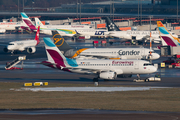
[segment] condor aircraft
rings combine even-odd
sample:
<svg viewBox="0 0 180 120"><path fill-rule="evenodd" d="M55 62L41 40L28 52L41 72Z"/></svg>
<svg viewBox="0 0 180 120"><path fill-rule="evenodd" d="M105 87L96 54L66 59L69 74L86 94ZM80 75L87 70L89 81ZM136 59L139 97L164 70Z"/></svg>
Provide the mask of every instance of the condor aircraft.
<svg viewBox="0 0 180 120"><path fill-rule="evenodd" d="M133 42L140 43L148 41L146 40L151 40L149 39L150 37L150 31L120 31L120 29L114 24L115 23L111 21L110 18L106 17L106 22L108 29L109 33L109 37L110 36L121 38L127 40L136 40ZM159 31L151 31L151 39L153 41L156 43L160 43L161 41L159 34ZM177 37L177 35L176 35L173 33L172 33L174 37Z"/></svg>
<svg viewBox="0 0 180 120"><path fill-rule="evenodd" d="M43 38L44 40L46 52L48 60L46 61L42 61L42 65L43 64L50 67L59 69L65 71L76 73L89 74L94 74L96 77L92 80L97 81L98 81L99 78L104 79L115 79L119 76L123 75L142 74L147 74L152 73L157 71L157 68L153 66L150 62L142 60L119 60L99 59L70 59L65 57L52 41L50 38Z"/></svg>
<svg viewBox="0 0 180 120"><path fill-rule="evenodd" d="M14 51L25 51L23 50L27 49L27 52L30 53L35 53L36 49L36 46L40 43L39 36L39 32L40 26L39 26L34 40L29 40L17 41L9 42L9 43L4 49L5 52L9 52L14 53Z"/></svg>
<svg viewBox="0 0 180 120"><path fill-rule="evenodd" d="M61 51L63 51L64 55L69 58L81 58L86 59L95 58L99 58L116 59L148 59L155 60L153 59L157 59L161 56L160 55L149 49L145 48L83 48L78 50L74 49L68 45L64 39L60 35L57 31L52 31L53 37L54 42L56 45L60 50ZM150 57L150 51L152 52L151 57L151 58Z"/></svg>

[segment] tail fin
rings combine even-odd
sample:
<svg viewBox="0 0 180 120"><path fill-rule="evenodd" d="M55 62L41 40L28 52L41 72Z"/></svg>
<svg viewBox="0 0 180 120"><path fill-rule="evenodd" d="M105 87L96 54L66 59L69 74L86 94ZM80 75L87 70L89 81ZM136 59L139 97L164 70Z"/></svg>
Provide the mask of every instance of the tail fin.
<svg viewBox="0 0 180 120"><path fill-rule="evenodd" d="M59 65L63 67L66 67L64 62L66 61L66 58L56 46L52 41L51 39L46 37L47 38L43 38L45 45L47 55L48 59L49 62L58 64Z"/></svg>
<svg viewBox="0 0 180 120"><path fill-rule="evenodd" d="M37 30L37 29L33 23L29 18L24 12L21 12L22 19L27 25L27 27L28 25L30 29L33 30Z"/></svg>
<svg viewBox="0 0 180 120"><path fill-rule="evenodd" d="M157 21L157 26L159 30L159 32L162 42L162 46L168 46L166 45L174 47L175 46L179 46L180 44L180 39L177 38L173 36L172 35L162 23L161 21Z"/></svg>
<svg viewBox="0 0 180 120"><path fill-rule="evenodd" d="M74 49L73 48L69 46L61 35L56 31L52 31L52 32L54 43L59 49L61 51L66 51L70 49Z"/></svg>
<svg viewBox="0 0 180 120"><path fill-rule="evenodd" d="M40 26L44 28L48 28L39 20L40 19L35 17L35 20L36 26Z"/></svg>
<svg viewBox="0 0 180 120"><path fill-rule="evenodd" d="M37 46L40 42L39 37L40 30L40 26L38 26L38 28L35 38L36 42L37 40Z"/></svg>
<svg viewBox="0 0 180 120"><path fill-rule="evenodd" d="M108 29L108 31L122 31L114 24L115 23L111 21L109 17L107 17L105 18Z"/></svg>

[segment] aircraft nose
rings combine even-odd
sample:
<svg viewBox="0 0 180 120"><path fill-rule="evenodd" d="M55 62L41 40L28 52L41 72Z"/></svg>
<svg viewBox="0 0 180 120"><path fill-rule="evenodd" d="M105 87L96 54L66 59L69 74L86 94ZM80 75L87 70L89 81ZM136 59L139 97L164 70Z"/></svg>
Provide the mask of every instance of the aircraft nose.
<svg viewBox="0 0 180 120"><path fill-rule="evenodd" d="M7 48L9 50L13 49L12 48L12 47L8 45Z"/></svg>
<svg viewBox="0 0 180 120"><path fill-rule="evenodd" d="M152 68L152 72L156 72L157 71L157 67L153 66Z"/></svg>
<svg viewBox="0 0 180 120"><path fill-rule="evenodd" d="M153 53L152 56L151 60L152 59L153 60L161 58L160 57L160 55L156 53Z"/></svg>

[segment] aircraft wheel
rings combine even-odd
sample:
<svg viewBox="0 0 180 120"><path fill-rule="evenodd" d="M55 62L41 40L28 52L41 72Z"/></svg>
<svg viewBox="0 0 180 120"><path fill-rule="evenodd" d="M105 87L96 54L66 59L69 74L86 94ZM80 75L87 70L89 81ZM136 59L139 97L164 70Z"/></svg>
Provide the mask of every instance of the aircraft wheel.
<svg viewBox="0 0 180 120"><path fill-rule="evenodd" d="M144 80L147 82L149 82L149 79Z"/></svg>
<svg viewBox="0 0 180 120"><path fill-rule="evenodd" d="M104 81L110 81L108 79L104 79Z"/></svg>
<svg viewBox="0 0 180 120"><path fill-rule="evenodd" d="M98 82L98 78L93 78L93 82Z"/></svg>

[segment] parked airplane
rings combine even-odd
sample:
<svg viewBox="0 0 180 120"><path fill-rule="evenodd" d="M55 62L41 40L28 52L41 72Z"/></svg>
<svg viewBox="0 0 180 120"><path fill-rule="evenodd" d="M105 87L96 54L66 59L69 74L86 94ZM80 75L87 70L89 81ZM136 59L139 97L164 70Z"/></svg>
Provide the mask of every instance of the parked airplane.
<svg viewBox="0 0 180 120"><path fill-rule="evenodd" d="M67 35L69 36L78 38L79 36L83 36L86 38L84 39L88 39L92 36L105 36L105 37L109 35L107 34L109 34L107 30L101 29L94 29L89 27L91 26L83 25L43 25L41 21L37 18L35 18L36 24L36 25L40 25L42 29L58 30L59 33L63 36L67 36ZM66 30L68 30L66 29L77 32L74 34L68 34L64 31Z"/></svg>
<svg viewBox="0 0 180 120"><path fill-rule="evenodd" d="M178 37L174 37L174 35L172 35L162 23L161 21L157 21L157 24L160 35L162 42L162 46L172 46L173 47L180 46L180 39Z"/></svg>
<svg viewBox="0 0 180 120"><path fill-rule="evenodd" d="M57 29L66 28L71 28L82 29L86 29L93 28L91 26L87 25L45 25L38 19L40 18L35 17L35 23L36 27L39 26L42 28L40 29L53 28Z"/></svg>
<svg viewBox="0 0 180 120"><path fill-rule="evenodd" d="M95 29L86 27L85 26L85 25L76 25L78 26L74 25L73 26L71 25L61 25L57 26L53 25L53 26L48 25L48 26L43 25L41 21L37 18L35 18L37 26L38 25L40 25L41 29L41 31L39 32L46 34L52 35L51 29L52 30L57 30L62 36L66 36L78 38L80 36L84 36L86 40L87 39L88 39L92 36L106 36L104 37L108 36L108 31L103 29ZM36 30L36 26L33 23L28 17L25 13L21 13L22 18L23 20L29 27L32 31ZM83 26L85 27L81 27L82 26Z"/></svg>
<svg viewBox="0 0 180 120"><path fill-rule="evenodd" d="M148 40L149 40L150 35L150 31L120 31L118 27L114 24L115 23L111 21L110 18L106 17L106 21L110 37L111 36L121 38L127 40L132 40L137 43L139 44L147 41ZM159 34L159 31L151 31L151 40L155 42L156 43L160 43L161 41ZM172 34L174 34L173 36L177 37L173 32Z"/></svg>
<svg viewBox="0 0 180 120"><path fill-rule="evenodd" d="M147 74L151 73L156 72L157 68L155 67L147 61L141 60L119 60L99 59L70 59L65 57L52 41L50 38L43 38L44 40L46 51L47 56L48 60L46 61L42 61L42 65L43 64L50 67L59 69L61 70L75 73L92 74L96 75L96 77L92 80L97 81L98 81L99 78L104 79L115 79L123 74Z"/></svg>
<svg viewBox="0 0 180 120"><path fill-rule="evenodd" d="M54 42L56 45L60 50L61 51L63 51L64 55L69 58L81 58L85 59L94 58L100 58L117 59L150 59L152 60L157 59L161 56L160 55L149 49L145 48L83 48L78 50L74 49L67 44L63 37L56 31L52 31ZM151 52L151 59L150 56L150 50Z"/></svg>
<svg viewBox="0 0 180 120"><path fill-rule="evenodd" d="M23 50L27 49L27 52L30 53L35 53L36 49L36 46L40 43L39 36L39 32L40 26L39 26L34 40L29 40L17 41L9 42L9 43L4 49L5 52L9 52L14 53L14 51L25 51Z"/></svg>
<svg viewBox="0 0 180 120"><path fill-rule="evenodd" d="M25 24L22 22L0 22L0 33L4 33L8 30L18 30L18 29L22 27L20 26L26 26L27 28L26 24Z"/></svg>

